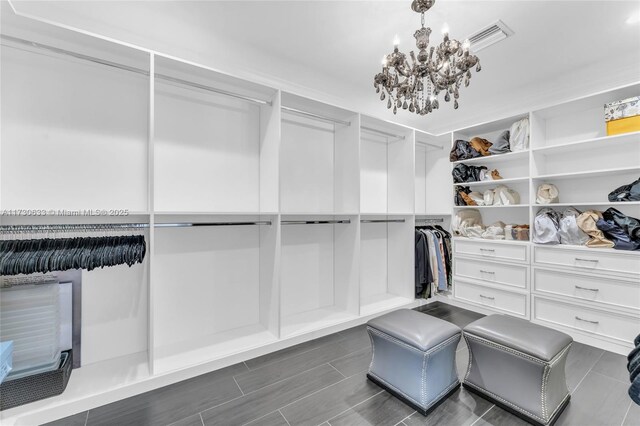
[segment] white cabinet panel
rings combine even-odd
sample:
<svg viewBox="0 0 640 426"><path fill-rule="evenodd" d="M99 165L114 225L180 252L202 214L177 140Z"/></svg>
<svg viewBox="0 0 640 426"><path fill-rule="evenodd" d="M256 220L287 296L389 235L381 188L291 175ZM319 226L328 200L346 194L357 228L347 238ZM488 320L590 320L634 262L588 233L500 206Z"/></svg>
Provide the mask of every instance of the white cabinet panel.
<svg viewBox="0 0 640 426"><path fill-rule="evenodd" d="M520 266L501 263L460 258L454 260L454 272L456 276L486 281L497 284L523 289L527 289L528 275L529 269L525 266Z"/></svg>
<svg viewBox="0 0 640 426"><path fill-rule="evenodd" d="M533 316L535 320L560 325L592 334L621 341L628 344L636 337L640 328L640 317L636 316L625 316L562 302L554 301L544 298L534 296L534 311Z"/></svg>
<svg viewBox="0 0 640 426"><path fill-rule="evenodd" d="M454 287L455 289L455 297L460 300L473 303L488 308L523 317L527 316L527 295L485 287L456 280Z"/></svg>
<svg viewBox="0 0 640 426"><path fill-rule="evenodd" d="M608 272L640 275L640 256L634 253L604 251L600 251L596 248L592 249L578 249L574 250L558 247L560 248L535 246L533 259L535 263L543 265L554 265L568 267L589 272Z"/></svg>
<svg viewBox="0 0 640 426"><path fill-rule="evenodd" d="M640 309L640 282L610 279L589 275L569 273L536 268L533 273L534 291L561 295L584 300L629 308Z"/></svg>
<svg viewBox="0 0 640 426"><path fill-rule="evenodd" d="M520 244L498 243L486 241L477 241L456 239L454 245L454 251L455 255L469 255L480 256L487 259L506 260L520 262L528 262L528 246L525 244Z"/></svg>

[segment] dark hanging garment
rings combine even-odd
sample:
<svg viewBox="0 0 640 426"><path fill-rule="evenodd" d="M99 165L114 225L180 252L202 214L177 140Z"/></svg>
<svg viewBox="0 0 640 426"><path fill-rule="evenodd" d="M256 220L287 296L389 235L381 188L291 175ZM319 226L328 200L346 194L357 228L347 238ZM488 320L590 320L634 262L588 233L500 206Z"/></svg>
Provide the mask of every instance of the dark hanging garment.
<svg viewBox="0 0 640 426"><path fill-rule="evenodd" d="M415 289L416 297L422 297L427 292L426 298L430 297L430 282L432 281L431 270L428 260L428 248L426 242L426 238L420 231L416 230L415 235Z"/></svg>

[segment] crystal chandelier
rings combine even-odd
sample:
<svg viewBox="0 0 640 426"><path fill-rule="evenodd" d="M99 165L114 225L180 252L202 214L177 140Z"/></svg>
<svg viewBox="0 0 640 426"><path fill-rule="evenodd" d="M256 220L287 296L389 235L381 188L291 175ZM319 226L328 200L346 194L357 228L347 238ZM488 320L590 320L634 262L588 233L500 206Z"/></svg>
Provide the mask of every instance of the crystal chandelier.
<svg viewBox="0 0 640 426"><path fill-rule="evenodd" d="M413 11L421 14L422 27L415 32L416 45L419 50L416 57L413 51L409 53L411 64L407 61L406 55L399 51L397 37L394 43L394 52L383 57L383 70L374 77L374 86L382 101L387 97L387 108L392 109L395 115L400 107L420 115L425 115L439 108L438 94L442 91L446 102L454 98L454 109L458 109L459 90L463 82L468 87L471 77L471 69L475 66L477 72L481 70L479 59L469 53L470 42L466 40L462 43L448 37L448 30L444 29L444 39L439 45L428 48L431 29L425 27L424 13L434 5L435 0L413 0L411 7Z"/></svg>

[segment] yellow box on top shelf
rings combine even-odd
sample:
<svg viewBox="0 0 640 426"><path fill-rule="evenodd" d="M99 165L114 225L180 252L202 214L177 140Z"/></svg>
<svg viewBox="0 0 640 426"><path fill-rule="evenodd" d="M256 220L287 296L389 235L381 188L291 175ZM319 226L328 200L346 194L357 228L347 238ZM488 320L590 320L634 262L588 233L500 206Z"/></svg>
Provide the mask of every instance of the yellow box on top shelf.
<svg viewBox="0 0 640 426"><path fill-rule="evenodd" d="M617 135L620 134L640 131L640 115L635 115L637 116L628 117L620 119L607 122L607 136Z"/></svg>
<svg viewBox="0 0 640 426"><path fill-rule="evenodd" d="M640 96L630 98L605 104L605 120L607 123L607 135L610 136L625 133L640 131Z"/></svg>

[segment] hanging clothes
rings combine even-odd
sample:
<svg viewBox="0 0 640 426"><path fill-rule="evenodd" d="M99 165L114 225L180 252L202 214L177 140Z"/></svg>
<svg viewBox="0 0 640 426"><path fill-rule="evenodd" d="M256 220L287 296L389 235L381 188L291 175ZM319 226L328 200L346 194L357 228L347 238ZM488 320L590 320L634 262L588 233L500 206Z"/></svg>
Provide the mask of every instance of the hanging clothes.
<svg viewBox="0 0 640 426"><path fill-rule="evenodd" d="M415 262L416 274L416 296L427 298L440 291L446 291L450 290L452 283L452 268L451 255L452 251L451 238L451 234L440 226L434 227L417 227L415 240L416 242Z"/></svg>

